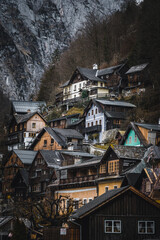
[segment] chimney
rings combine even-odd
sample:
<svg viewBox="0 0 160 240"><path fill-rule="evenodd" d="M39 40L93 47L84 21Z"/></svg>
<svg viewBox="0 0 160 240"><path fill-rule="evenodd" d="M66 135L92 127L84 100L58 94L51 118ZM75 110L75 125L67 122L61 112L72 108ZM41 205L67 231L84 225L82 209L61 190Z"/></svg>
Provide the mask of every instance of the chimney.
<svg viewBox="0 0 160 240"><path fill-rule="evenodd" d="M96 70L98 69L98 65L96 63L94 64L93 65L93 69L97 69Z"/></svg>

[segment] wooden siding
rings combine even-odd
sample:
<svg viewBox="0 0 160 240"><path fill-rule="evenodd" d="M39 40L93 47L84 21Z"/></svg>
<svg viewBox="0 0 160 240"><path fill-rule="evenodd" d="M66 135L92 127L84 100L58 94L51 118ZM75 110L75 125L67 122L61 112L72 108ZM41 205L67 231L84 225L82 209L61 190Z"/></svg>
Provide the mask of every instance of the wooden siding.
<svg viewBox="0 0 160 240"><path fill-rule="evenodd" d="M38 132L43 128L45 127L45 123L43 119L37 114L35 114L32 118L27 121L26 130L27 131ZM36 124L35 128L32 127L32 123L35 123Z"/></svg>
<svg viewBox="0 0 160 240"><path fill-rule="evenodd" d="M52 139L48 132L45 132L37 144L35 145L34 150L34 151L43 150L41 149L48 150L61 150L62 148L54 139L54 143L51 144L51 139ZM44 140L48 141L47 142L46 146L45 144L44 146Z"/></svg>
<svg viewBox="0 0 160 240"><path fill-rule="evenodd" d="M57 240L80 240L80 233L79 229L74 228L74 229L69 228L69 230L67 227L66 231L66 235L60 235L60 227L53 227L51 228L45 228L44 231L44 240L54 240L52 239Z"/></svg>
<svg viewBox="0 0 160 240"><path fill-rule="evenodd" d="M130 190L120 195L116 198L112 200L107 204L100 207L85 218L83 218L81 224L82 224L83 240L87 239L90 240L128 240L157 239L160 235L160 227L159 229L160 221L160 209L159 209L131 191ZM104 220L121 220L121 234L116 234L112 233L110 234L104 232ZM138 220L147 221L155 221L155 234L138 234Z"/></svg>

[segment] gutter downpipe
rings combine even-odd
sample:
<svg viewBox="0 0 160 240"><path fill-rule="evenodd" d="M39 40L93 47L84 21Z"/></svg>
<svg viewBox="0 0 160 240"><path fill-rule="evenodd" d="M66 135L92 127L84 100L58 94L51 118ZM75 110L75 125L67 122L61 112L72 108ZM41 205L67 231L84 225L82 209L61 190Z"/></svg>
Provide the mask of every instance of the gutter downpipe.
<svg viewBox="0 0 160 240"><path fill-rule="evenodd" d="M69 221L76 225L80 227L80 240L82 240L82 225L78 223L71 220Z"/></svg>

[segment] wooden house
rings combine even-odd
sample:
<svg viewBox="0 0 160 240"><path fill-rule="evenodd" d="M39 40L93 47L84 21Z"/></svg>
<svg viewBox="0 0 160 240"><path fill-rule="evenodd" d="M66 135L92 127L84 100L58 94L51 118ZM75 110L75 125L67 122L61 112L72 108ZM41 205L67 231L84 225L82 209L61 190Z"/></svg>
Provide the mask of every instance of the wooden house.
<svg viewBox="0 0 160 240"><path fill-rule="evenodd" d="M144 156L145 148L140 148L120 146L116 146L113 148L109 147L104 156L96 157L86 160L77 161L68 165L63 164L58 170L59 174L58 173L59 179L49 185L51 190L55 195L55 197L62 196L69 196L69 198L73 199L75 203L75 208L78 208L81 204L85 204L93 199L98 196L109 190L119 188L121 184L124 177L125 171L134 165L140 162L141 158ZM64 207L68 207L68 201L65 201Z"/></svg>
<svg viewBox="0 0 160 240"><path fill-rule="evenodd" d="M128 86L123 90L123 94L125 95L129 95L136 94L134 93L140 94L140 93L145 91L145 86L147 85L148 77L148 72L149 74L148 67L149 63L144 63L139 65L133 66L125 73L128 79Z"/></svg>
<svg viewBox="0 0 160 240"><path fill-rule="evenodd" d="M39 150L60 150L64 149L79 150L83 147L82 146L83 135L73 129L66 129L54 128L46 127L41 130L41 131L37 136L31 145L30 148L36 151Z"/></svg>
<svg viewBox="0 0 160 240"><path fill-rule="evenodd" d="M96 95L96 97L105 97L108 93L109 92L107 88L106 87L106 80L100 78L96 76L97 69L92 69L77 67L73 74L72 75L69 81L68 81L61 86L62 89L63 87L63 104L70 104L84 97L89 97L93 98L92 94L93 95ZM93 88L96 89L96 94L92 92Z"/></svg>
<svg viewBox="0 0 160 240"><path fill-rule="evenodd" d="M68 127L72 125L72 124L77 122L78 121L79 121L80 114L78 113L79 114L75 114L63 116L59 118L48 121L48 125L53 128L70 128Z"/></svg>
<svg viewBox="0 0 160 240"><path fill-rule="evenodd" d="M9 125L9 131L7 144L8 146L8 150L19 149L28 149L33 140L42 128L44 128L46 124L46 122L39 112L30 112L32 113L22 114L15 114L12 119Z"/></svg>
<svg viewBox="0 0 160 240"><path fill-rule="evenodd" d="M115 128L120 128L122 124L127 117L128 115L132 113L132 111L136 106L132 104L127 102L107 100L102 100L94 99L89 102L89 103L85 110L83 115L85 119L85 140L87 141L98 142L102 143L102 136L104 132L104 131Z"/></svg>
<svg viewBox="0 0 160 240"><path fill-rule="evenodd" d="M140 146L149 147L150 144L160 146L160 124L153 124L137 123L131 122L128 127L120 143L121 144L127 146Z"/></svg>
<svg viewBox="0 0 160 240"><path fill-rule="evenodd" d="M72 222L80 226L80 239L85 240L121 240L128 239L132 240L153 239L159 239L160 234L160 230L159 226L160 222L160 205L150 198L140 192L133 187L128 186L122 188L116 189L109 191L98 197L89 203L82 207L77 210L71 215Z"/></svg>
<svg viewBox="0 0 160 240"><path fill-rule="evenodd" d="M11 181L11 186L14 192L13 191L13 196L16 202L16 200L21 200L22 200L22 201L28 198L29 196L30 198L31 192L29 184L29 172L28 170L24 168L20 168L13 179L12 183Z"/></svg>
<svg viewBox="0 0 160 240"><path fill-rule="evenodd" d="M36 151L22 150L12 150L14 151L10 152L8 159L5 164L4 166L2 184L2 192L4 196L11 195L15 194L14 193L14 190L11 185L12 182L15 176L19 169L24 168L28 171L36 154Z"/></svg>
<svg viewBox="0 0 160 240"><path fill-rule="evenodd" d="M133 186L140 191L146 195L152 198L158 202L160 202L160 196L159 192L160 186L159 181L160 183L160 148L156 146L152 146L147 149L145 154L143 158L140 163L135 166L127 171L124 178L121 187L129 185Z"/></svg>
<svg viewBox="0 0 160 240"><path fill-rule="evenodd" d="M31 194L32 198L41 196L45 193L46 189L52 175L52 179L56 180L57 179L56 174L56 169L58 169L61 164L62 160L63 162L63 158L61 155L59 151L47 150L39 150L36 155L34 159L30 168L29 175L29 181L31 190Z"/></svg>

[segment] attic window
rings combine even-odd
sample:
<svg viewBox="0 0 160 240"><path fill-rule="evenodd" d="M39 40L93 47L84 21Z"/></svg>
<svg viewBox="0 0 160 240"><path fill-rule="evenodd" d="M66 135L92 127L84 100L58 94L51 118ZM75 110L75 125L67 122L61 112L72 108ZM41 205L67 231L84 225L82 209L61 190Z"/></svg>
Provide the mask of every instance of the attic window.
<svg viewBox="0 0 160 240"><path fill-rule="evenodd" d="M55 144L54 143L54 139L51 138L51 145Z"/></svg>
<svg viewBox="0 0 160 240"><path fill-rule="evenodd" d="M44 147L48 146L47 145L47 140L44 140Z"/></svg>
<svg viewBox="0 0 160 240"><path fill-rule="evenodd" d="M32 123L32 128L36 128L36 123Z"/></svg>

